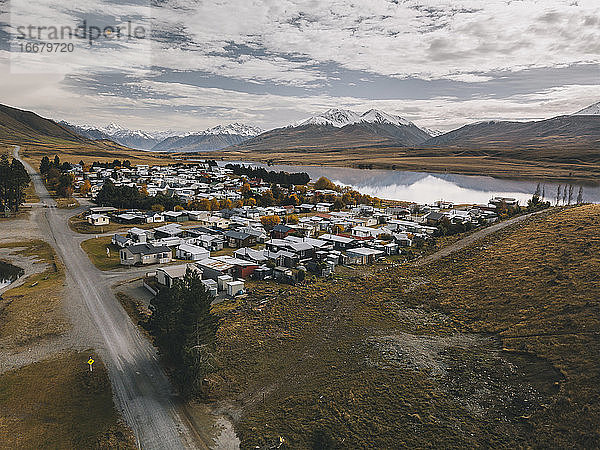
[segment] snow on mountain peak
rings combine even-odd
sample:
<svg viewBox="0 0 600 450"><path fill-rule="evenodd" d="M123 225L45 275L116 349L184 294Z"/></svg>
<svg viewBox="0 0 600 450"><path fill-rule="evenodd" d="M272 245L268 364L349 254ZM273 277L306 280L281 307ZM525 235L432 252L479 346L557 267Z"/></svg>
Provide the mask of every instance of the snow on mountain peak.
<svg viewBox="0 0 600 450"><path fill-rule="evenodd" d="M327 125L339 128L354 122L360 117L358 114L353 111L336 108L332 108L323 113L304 120L303 120L293 126L316 125Z"/></svg>
<svg viewBox="0 0 600 450"><path fill-rule="evenodd" d="M362 114L349 110L336 108L332 108L323 113L301 121L291 126L320 125L331 126L339 128L352 124L365 123L391 124L397 126L409 126L413 123L399 116L394 115L375 109L371 109Z"/></svg>
<svg viewBox="0 0 600 450"><path fill-rule="evenodd" d="M402 125L407 126L412 124L411 122L399 116L390 114L376 109L371 109L366 112L360 116L358 122L371 123L387 123L392 124L398 126Z"/></svg>
<svg viewBox="0 0 600 450"><path fill-rule="evenodd" d="M600 115L600 102L598 102L579 111L572 115Z"/></svg>
<svg viewBox="0 0 600 450"><path fill-rule="evenodd" d="M208 129L199 134L210 135L217 135L221 134L232 135L238 135L242 136L253 137L259 135L265 131L258 127L249 126L238 122L226 125L218 125L214 127Z"/></svg>

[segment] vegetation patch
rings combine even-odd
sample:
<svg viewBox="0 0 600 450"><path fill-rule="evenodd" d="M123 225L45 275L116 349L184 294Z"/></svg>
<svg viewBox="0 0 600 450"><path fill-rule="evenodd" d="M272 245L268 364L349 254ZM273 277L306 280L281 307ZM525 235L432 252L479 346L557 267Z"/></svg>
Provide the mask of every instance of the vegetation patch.
<svg viewBox="0 0 600 450"><path fill-rule="evenodd" d="M111 243L112 237L108 236L89 239L81 243L81 247L85 251L92 262L97 268L104 271L111 270L121 267L118 247ZM107 254L107 249L109 250L109 254Z"/></svg>
<svg viewBox="0 0 600 450"><path fill-rule="evenodd" d="M63 293L64 281L64 270L62 264L49 244L40 240L4 244L0 245L3 248L23 248L15 251L23 256L34 257L41 262L45 263L49 266L45 271L29 276L22 285L11 289L4 293L0 302L0 346L5 348L26 345L49 336L61 334L69 328L69 324L63 314L61 301Z"/></svg>
<svg viewBox="0 0 600 450"><path fill-rule="evenodd" d="M0 434L2 438L0 447L9 449L22 448L38 449L43 448L108 448L131 449L136 448L132 432L122 421L113 404L112 391L106 370L101 360L90 352L60 354L48 359L6 373L0 376ZM86 362L91 355L95 362L91 373Z"/></svg>

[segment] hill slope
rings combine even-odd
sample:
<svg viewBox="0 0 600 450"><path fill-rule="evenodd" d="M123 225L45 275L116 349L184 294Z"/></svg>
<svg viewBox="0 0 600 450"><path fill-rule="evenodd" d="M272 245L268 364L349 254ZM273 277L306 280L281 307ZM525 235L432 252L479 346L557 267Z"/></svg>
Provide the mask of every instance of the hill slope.
<svg viewBox="0 0 600 450"><path fill-rule="evenodd" d="M45 138L53 138L76 142L85 142L87 139L49 119L46 119L32 112L18 109L3 105L0 105L0 141L8 143L34 143Z"/></svg>
<svg viewBox="0 0 600 450"><path fill-rule="evenodd" d="M600 116L588 115L573 115L569 116L562 116L534 122L519 122L497 121L483 122L467 125L445 134L430 139L423 143L423 147L448 147L494 149L501 148L509 149L540 148L562 146L574 148L591 147L600 150Z"/></svg>

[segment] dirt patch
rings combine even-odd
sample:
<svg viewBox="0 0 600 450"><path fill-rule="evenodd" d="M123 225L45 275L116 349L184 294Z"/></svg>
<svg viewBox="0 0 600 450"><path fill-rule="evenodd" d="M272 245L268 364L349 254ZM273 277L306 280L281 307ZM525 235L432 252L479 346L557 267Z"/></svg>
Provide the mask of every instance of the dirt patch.
<svg viewBox="0 0 600 450"><path fill-rule="evenodd" d="M548 361L530 354L504 351L499 338L478 334L459 333L445 336L427 335L416 335L408 333L399 333L392 335L369 338L366 342L376 350L375 355L368 358L367 363L382 369L398 369L425 373L437 381L438 389L446 395L450 395L473 415L484 418L510 421L517 417L528 418L544 404L550 402L553 396L558 393L560 384L563 378L559 371Z"/></svg>

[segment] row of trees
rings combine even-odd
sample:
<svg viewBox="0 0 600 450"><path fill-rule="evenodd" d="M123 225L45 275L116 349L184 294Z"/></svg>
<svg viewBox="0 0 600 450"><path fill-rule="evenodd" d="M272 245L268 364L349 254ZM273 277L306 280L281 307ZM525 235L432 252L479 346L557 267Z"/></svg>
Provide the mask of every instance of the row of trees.
<svg viewBox="0 0 600 450"><path fill-rule="evenodd" d="M206 375L215 369L211 354L214 348L218 326L218 317L211 312L211 304L213 297L205 288L198 273L189 269L183 278L175 281L171 288L166 287L161 289L157 296L151 301L150 308L152 312L149 322L149 328L161 353L173 369L173 377L182 394L187 398L202 395L202 381Z"/></svg>
<svg viewBox="0 0 600 450"><path fill-rule="evenodd" d="M72 167L71 163L65 162L61 164L59 156L57 154L52 161L46 156L43 157L40 164L39 170L48 188L56 192L58 196L67 198L71 197L74 191L74 176L69 171Z"/></svg>
<svg viewBox="0 0 600 450"><path fill-rule="evenodd" d="M30 179L22 163L14 158L10 161L8 155L2 155L0 162L0 204L3 210L18 211L20 205L24 202L25 196L25 188L29 185Z"/></svg>
<svg viewBox="0 0 600 450"><path fill-rule="evenodd" d="M163 209L174 210L177 206L181 207L182 203L178 197L161 194L154 196L150 196L136 187L132 186L115 186L111 180L106 180L102 188L98 193L95 199L96 203L101 206L111 206L122 209L135 209L150 210L156 205L160 205Z"/></svg>
<svg viewBox="0 0 600 450"><path fill-rule="evenodd" d="M245 176L249 178L257 178L269 183L275 183L286 186L297 185L305 185L309 183L310 177L307 173L303 172L294 173L269 171L263 168L258 168L236 164L227 164L225 168L232 170L235 175L240 176Z"/></svg>

